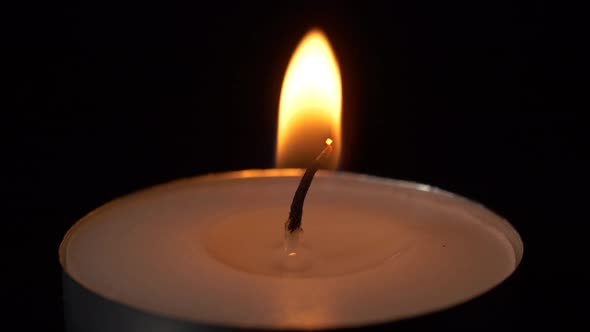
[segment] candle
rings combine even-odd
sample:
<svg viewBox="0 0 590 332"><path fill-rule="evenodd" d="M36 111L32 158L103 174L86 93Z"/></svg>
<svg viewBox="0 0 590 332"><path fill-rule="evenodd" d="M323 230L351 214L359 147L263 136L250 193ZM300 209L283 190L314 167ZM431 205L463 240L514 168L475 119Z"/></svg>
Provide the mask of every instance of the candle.
<svg viewBox="0 0 590 332"><path fill-rule="evenodd" d="M394 321L443 309L471 299L498 285L515 270L522 256L522 243L517 232L505 220L478 204L456 195L424 185L343 172L319 171L308 192L300 225L294 227L296 240L285 225L294 193L305 170L297 169L239 171L184 179L144 190L116 200L94 211L75 224L67 234L60 248L60 260L65 273L66 320L69 330L144 330L148 328L175 331L217 327L271 329L329 329L363 326ZM312 136L323 137L328 131L335 142L321 140L322 145L313 154L325 149L319 160L329 161L328 167L337 166L339 151L340 92L335 99L308 96L311 90L300 91L301 79L315 76L320 70L307 70L308 75L293 74L299 81L293 91L281 95L281 112L285 95L292 94L313 100L332 100L319 119L338 119L338 130L328 121L312 128ZM322 59L334 58L324 36L314 30L299 48L290 65L297 65L300 71L324 63ZM306 146L281 143L285 137L292 139L297 134L279 132L277 164L289 153L297 154L293 161L309 152ZM306 102L298 107L307 118L312 112ZM302 115L291 109L288 117L294 122ZM283 123L278 130L302 129ZM311 57L298 63L299 51ZM283 88L291 86L288 69ZM318 91L340 90L339 73L335 88ZM317 133L319 126L330 129Z"/></svg>

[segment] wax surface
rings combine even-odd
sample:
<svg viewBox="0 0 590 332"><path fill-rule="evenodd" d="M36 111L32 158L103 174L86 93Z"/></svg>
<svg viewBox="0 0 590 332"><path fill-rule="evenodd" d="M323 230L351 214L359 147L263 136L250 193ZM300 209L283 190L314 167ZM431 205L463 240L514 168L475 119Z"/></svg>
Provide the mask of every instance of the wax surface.
<svg viewBox="0 0 590 332"><path fill-rule="evenodd" d="M303 229L296 257L287 257L283 251L283 226L293 194L300 178L301 172L269 170L240 172L182 180L149 189L114 201L98 209L80 221L70 230L60 249L60 257L65 271L75 280L92 291L112 300L154 313L176 318L228 326L267 328L320 329L380 323L427 313L466 301L494 287L514 271L522 256L522 244L518 235L506 221L482 207L465 199L419 185L345 173L319 172L308 194L303 217Z"/></svg>

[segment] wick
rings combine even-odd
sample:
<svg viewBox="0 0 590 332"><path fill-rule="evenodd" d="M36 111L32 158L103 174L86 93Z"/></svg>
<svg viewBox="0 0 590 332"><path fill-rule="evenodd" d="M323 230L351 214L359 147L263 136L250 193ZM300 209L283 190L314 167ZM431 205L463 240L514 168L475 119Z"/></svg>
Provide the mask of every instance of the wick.
<svg viewBox="0 0 590 332"><path fill-rule="evenodd" d="M288 219L285 223L285 234L287 238L292 238L295 232L301 231L303 207L306 195L311 184L315 174L319 168L322 161L328 158L328 157L332 151L332 139L328 138L326 141L326 146L307 169L303 176L295 193L292 203Z"/></svg>

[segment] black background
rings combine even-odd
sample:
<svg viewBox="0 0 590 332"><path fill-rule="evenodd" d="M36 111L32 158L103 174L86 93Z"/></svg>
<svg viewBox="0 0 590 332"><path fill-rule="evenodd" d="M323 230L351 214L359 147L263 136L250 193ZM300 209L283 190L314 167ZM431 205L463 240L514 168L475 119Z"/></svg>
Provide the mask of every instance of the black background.
<svg viewBox="0 0 590 332"><path fill-rule="evenodd" d="M588 220L586 205L587 124L575 97L581 90L578 45L584 41L575 10L559 8L549 2L438 2L433 4L411 1L380 3L362 1L355 4L294 1L290 4L167 2L102 2L24 4L6 11L4 48L3 149L4 216L2 223L3 274L12 318L25 330L63 328L60 271L56 249L68 228L87 212L117 196L172 179L211 172L273 167L278 102L281 83L289 58L300 39L310 27L321 27L327 34L339 59L343 82L343 170L423 182L478 200L510 220L519 231L525 244L524 260L516 273L505 283L489 294L428 321L429 327L462 327L513 330L535 327L559 328L581 320L588 280L584 225Z"/></svg>

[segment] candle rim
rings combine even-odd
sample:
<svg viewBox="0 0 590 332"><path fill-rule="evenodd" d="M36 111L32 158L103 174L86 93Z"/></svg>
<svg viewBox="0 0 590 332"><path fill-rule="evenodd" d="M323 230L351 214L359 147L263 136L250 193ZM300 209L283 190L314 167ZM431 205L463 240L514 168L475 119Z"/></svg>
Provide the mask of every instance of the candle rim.
<svg viewBox="0 0 590 332"><path fill-rule="evenodd" d="M301 168L273 168L269 169L254 169L220 172L215 172L199 175L180 178L140 189L115 198L94 209L76 221L67 231L62 240L58 249L59 261L63 271L67 273L66 255L68 240L84 222L96 214L111 207L120 201L146 192L189 183L204 183L222 180L283 177L300 177L306 170ZM383 177L361 173L343 171L323 170L317 172L316 176L320 178L331 176L344 178L352 180L389 186L394 186L436 194L440 196L465 202L491 217L496 221L496 225L512 247L515 257L515 265L513 271L517 269L522 260L524 247L521 236L516 229L508 220L481 203L458 194L430 185L412 181Z"/></svg>

